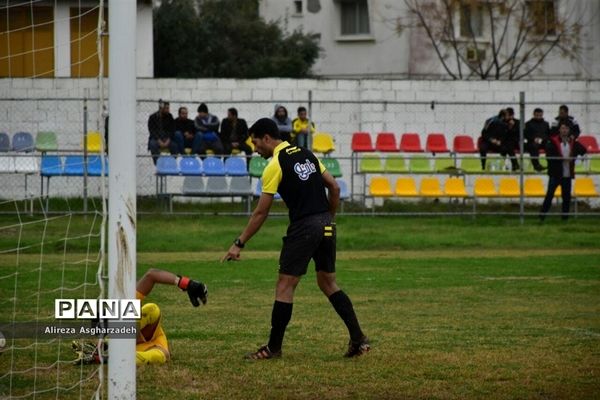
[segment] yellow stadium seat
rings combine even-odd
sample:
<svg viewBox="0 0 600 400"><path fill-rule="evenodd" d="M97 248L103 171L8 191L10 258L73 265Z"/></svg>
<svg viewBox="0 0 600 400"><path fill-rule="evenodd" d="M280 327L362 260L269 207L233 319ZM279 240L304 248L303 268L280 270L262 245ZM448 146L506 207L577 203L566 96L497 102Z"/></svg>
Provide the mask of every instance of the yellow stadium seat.
<svg viewBox="0 0 600 400"><path fill-rule="evenodd" d="M89 131L87 134L87 151L90 152L101 152L103 139L101 134L99 132L93 131Z"/></svg>
<svg viewBox="0 0 600 400"><path fill-rule="evenodd" d="M582 178L576 178L574 185L574 197L598 197L598 193L594 185L593 179L590 177L586 177Z"/></svg>
<svg viewBox="0 0 600 400"><path fill-rule="evenodd" d="M430 197L439 197L444 196L443 192L441 191L440 184L437 178L423 178L421 181L420 194L421 196Z"/></svg>
<svg viewBox="0 0 600 400"><path fill-rule="evenodd" d="M418 196L415 180L411 177L402 177L397 179L395 189L395 195L403 197L414 197Z"/></svg>
<svg viewBox="0 0 600 400"><path fill-rule="evenodd" d="M554 197L562 197L562 186L558 185L560 186L557 186L556 191L555 189Z"/></svg>
<svg viewBox="0 0 600 400"><path fill-rule="evenodd" d="M527 197L544 197L546 192L541 178L537 177L531 178L526 178L524 184L524 195Z"/></svg>
<svg viewBox="0 0 600 400"><path fill-rule="evenodd" d="M503 197L519 197L520 193L519 184L516 178L510 177L504 177L500 179L499 186L499 195Z"/></svg>
<svg viewBox="0 0 600 400"><path fill-rule="evenodd" d="M388 179L384 177L374 177L371 181L369 191L371 196L380 197L389 197L393 196L393 192L392 192L390 183Z"/></svg>
<svg viewBox="0 0 600 400"><path fill-rule="evenodd" d="M320 153L327 154L335 150L334 141L332 135L322 132L318 132L313 135L312 151Z"/></svg>
<svg viewBox="0 0 600 400"><path fill-rule="evenodd" d="M494 183L493 179L488 177L477 177L474 183L474 195L477 197L493 197L498 196Z"/></svg>
<svg viewBox="0 0 600 400"><path fill-rule="evenodd" d="M468 194L466 190L465 184L463 179L456 177L452 177L445 181L444 188L444 195L451 197L459 197L461 198L468 197Z"/></svg>

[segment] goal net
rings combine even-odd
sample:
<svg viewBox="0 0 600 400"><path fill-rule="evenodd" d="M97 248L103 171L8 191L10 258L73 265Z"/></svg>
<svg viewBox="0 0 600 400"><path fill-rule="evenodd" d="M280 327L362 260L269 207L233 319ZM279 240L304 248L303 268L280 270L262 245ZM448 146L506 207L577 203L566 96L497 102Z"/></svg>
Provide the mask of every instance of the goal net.
<svg viewBox="0 0 600 400"><path fill-rule="evenodd" d="M106 397L104 383L105 370L102 364L87 364L80 353L84 338L69 335L70 330L60 330L70 324L55 320L55 299L90 299L106 297L105 226L107 222L107 177L108 167L104 135L106 110L104 79L108 71L107 9L104 1L78 1L0 0L0 399L85 399ZM92 338L87 346L104 347L99 339Z"/></svg>

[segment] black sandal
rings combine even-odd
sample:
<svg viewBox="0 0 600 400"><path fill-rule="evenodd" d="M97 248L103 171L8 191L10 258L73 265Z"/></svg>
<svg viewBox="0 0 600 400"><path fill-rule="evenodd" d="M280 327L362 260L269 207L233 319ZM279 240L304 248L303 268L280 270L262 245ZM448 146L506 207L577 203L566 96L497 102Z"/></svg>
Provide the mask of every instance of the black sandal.
<svg viewBox="0 0 600 400"><path fill-rule="evenodd" d="M281 350L277 352L273 352L269 349L268 345L265 345L261 347L255 352L249 353L245 355L244 359L255 360L261 360L266 359L279 358L283 355Z"/></svg>

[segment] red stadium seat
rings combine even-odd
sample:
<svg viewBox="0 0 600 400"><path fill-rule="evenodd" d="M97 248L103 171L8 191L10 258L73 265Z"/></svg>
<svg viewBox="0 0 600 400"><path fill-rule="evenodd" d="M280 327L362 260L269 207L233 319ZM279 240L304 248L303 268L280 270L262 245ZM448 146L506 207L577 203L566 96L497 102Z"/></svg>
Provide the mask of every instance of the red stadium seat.
<svg viewBox="0 0 600 400"><path fill-rule="evenodd" d="M478 151L474 144L473 137L466 135L458 135L454 137L453 144L453 151L456 153L477 153Z"/></svg>
<svg viewBox="0 0 600 400"><path fill-rule="evenodd" d="M426 144L426 151L433 153L446 153L450 152L447 146L446 140L443 133L431 133L427 135Z"/></svg>
<svg viewBox="0 0 600 400"><path fill-rule="evenodd" d="M396 139L394 133L386 132L382 132L377 134L376 143L376 150L383 152L398 152L399 150L397 146Z"/></svg>
<svg viewBox="0 0 600 400"><path fill-rule="evenodd" d="M424 151L421 145L420 138L417 133L404 133L401 138L400 145L400 150L404 152L422 152Z"/></svg>
<svg viewBox="0 0 600 400"><path fill-rule="evenodd" d="M597 141L595 137L591 135L580 135L577 140L586 148L587 152L593 154L600 153L600 148Z"/></svg>
<svg viewBox="0 0 600 400"><path fill-rule="evenodd" d="M370 134L366 132L355 132L352 136L351 148L353 152L371 152L375 151L372 142Z"/></svg>

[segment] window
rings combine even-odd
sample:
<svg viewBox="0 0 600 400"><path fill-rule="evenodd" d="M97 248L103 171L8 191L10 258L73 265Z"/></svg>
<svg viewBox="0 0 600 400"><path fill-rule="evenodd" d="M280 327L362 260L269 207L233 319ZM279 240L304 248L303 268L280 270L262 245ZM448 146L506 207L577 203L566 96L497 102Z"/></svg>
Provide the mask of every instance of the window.
<svg viewBox="0 0 600 400"><path fill-rule="evenodd" d="M528 8L531 20L533 24L533 32L537 35L543 36L548 35L552 36L556 34L556 25L554 1L550 0L537 0L528 2Z"/></svg>
<svg viewBox="0 0 600 400"><path fill-rule="evenodd" d="M7 7L3 6L0 10L0 77L54 77L54 38L53 7L13 7Z"/></svg>
<svg viewBox="0 0 600 400"><path fill-rule="evenodd" d="M483 36L483 11L481 5L472 3L468 4L462 4L460 7L460 36L468 38L474 37L478 38Z"/></svg>
<svg viewBox="0 0 600 400"><path fill-rule="evenodd" d="M367 0L340 0L341 10L341 35L362 35L370 33L368 6Z"/></svg>
<svg viewBox="0 0 600 400"><path fill-rule="evenodd" d="M302 14L302 2L301 0L297 0L295 1L294 2L294 8L295 14Z"/></svg>

